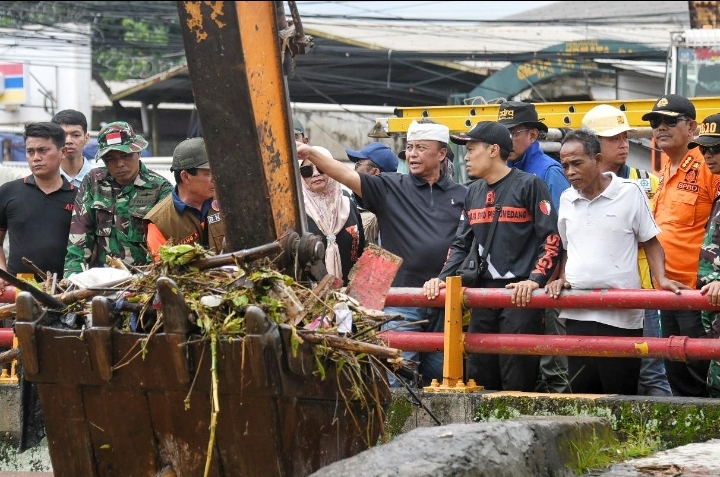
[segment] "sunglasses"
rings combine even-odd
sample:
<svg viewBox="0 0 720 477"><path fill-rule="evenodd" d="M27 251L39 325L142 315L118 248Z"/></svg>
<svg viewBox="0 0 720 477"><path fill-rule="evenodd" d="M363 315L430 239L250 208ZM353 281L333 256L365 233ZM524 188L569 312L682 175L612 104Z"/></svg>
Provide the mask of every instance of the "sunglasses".
<svg viewBox="0 0 720 477"><path fill-rule="evenodd" d="M300 175L304 178L309 178L313 176L313 169L317 170L318 174L323 175L324 173L323 171L313 165L307 165L305 166L301 166L299 170L300 170Z"/></svg>
<svg viewBox="0 0 720 477"><path fill-rule="evenodd" d="M669 127L676 127L679 121L689 121L689 118L679 117L668 117L662 116L660 117L653 117L648 120L652 129L658 128L663 122Z"/></svg>
<svg viewBox="0 0 720 477"><path fill-rule="evenodd" d="M720 144L715 144L717 145L709 146L704 146L700 145L699 148L702 154L704 155L709 152L711 155L715 155L720 154Z"/></svg>

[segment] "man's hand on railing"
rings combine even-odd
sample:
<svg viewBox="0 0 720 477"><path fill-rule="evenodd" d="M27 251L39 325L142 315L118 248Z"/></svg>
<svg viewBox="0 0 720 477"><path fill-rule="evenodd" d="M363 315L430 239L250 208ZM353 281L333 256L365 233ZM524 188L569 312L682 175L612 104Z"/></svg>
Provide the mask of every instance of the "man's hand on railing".
<svg viewBox="0 0 720 477"><path fill-rule="evenodd" d="M504 288L509 289L513 289L513 293L511 299L512 303L522 307L527 305L531 299L533 291L539 288L539 284L537 282L528 279L520 282L507 284Z"/></svg>
<svg viewBox="0 0 720 477"><path fill-rule="evenodd" d="M720 281L714 281L710 283L703 286L700 291L702 295L707 295L710 304L715 306L720 305Z"/></svg>
<svg viewBox="0 0 720 477"><path fill-rule="evenodd" d="M425 282L423 286L423 292L428 299L432 299L436 298L439 294L441 289L444 289L446 286L445 282L438 278L433 278Z"/></svg>
<svg viewBox="0 0 720 477"><path fill-rule="evenodd" d="M551 296L555 299L559 297L563 289L570 289L571 287L570 283L563 278L559 278L550 282L545 286L545 293Z"/></svg>
<svg viewBox="0 0 720 477"><path fill-rule="evenodd" d="M685 289L686 290L691 290L692 288L682 283L672 280L663 277L662 279L655 278L657 285L662 289L668 290L673 292L677 295L681 295L681 290Z"/></svg>

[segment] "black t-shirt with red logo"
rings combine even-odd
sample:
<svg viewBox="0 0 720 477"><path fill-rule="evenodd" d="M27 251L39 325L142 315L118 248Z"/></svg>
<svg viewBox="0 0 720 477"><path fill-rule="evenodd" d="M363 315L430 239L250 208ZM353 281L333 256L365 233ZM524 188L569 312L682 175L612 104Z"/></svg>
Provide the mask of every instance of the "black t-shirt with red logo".
<svg viewBox="0 0 720 477"><path fill-rule="evenodd" d="M465 202L465 209L452 244L450 255L440 275L442 279L453 275L469 252L474 235L478 237L479 253L483 252L494 216L496 201L503 195L504 189L509 188L503 196L501 212L488 253L488 270L483 278L487 280L499 280L518 281L528 279L534 280L543 288L559 263L559 253L562 249L560 237L557 228L557 214L547 185L537 176L517 170L511 173L517 175L513 183L509 183L510 174L492 185L480 178L469 186Z"/></svg>

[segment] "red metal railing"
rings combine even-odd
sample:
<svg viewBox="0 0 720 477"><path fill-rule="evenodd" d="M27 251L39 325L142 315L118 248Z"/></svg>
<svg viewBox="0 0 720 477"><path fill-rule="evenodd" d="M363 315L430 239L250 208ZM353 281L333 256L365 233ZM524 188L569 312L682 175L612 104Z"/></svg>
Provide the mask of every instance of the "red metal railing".
<svg viewBox="0 0 720 477"><path fill-rule="evenodd" d="M436 299L428 300L420 288L391 288L386 299L386 306L412 307L445 307L445 332L386 332L381 335L389 346L408 351L445 352L444 388L462 385L462 357L466 353L576 356L658 358L684 361L690 359L720 359L720 340L673 336L666 338L583 336L523 335L461 333L462 308L490 307L495 308L516 307L511 301L512 290L462 288L458 277L448 277L446 289ZM681 292L680 296L669 291L624 289L620 290L566 290L556 300L539 289L533 293L529 308L646 309L675 310L720 310L720 306L711 306L706 296L695 290Z"/></svg>
<svg viewBox="0 0 720 477"><path fill-rule="evenodd" d="M0 303L8 304L15 303L17 292L15 287L11 286L6 286L4 290L0 294Z"/></svg>
<svg viewBox="0 0 720 477"><path fill-rule="evenodd" d="M616 290L564 290L559 298L554 299L539 289L533 293L531 303L526 307L533 308L596 308L682 310L720 310L720 306L714 307L708 304L708 297L695 290L683 290L680 295L664 290L620 289ZM489 307L503 308L516 306L511 303L512 290L493 288L489 289L471 288L463 288L465 305L472 308ZM430 307L443 308L445 304L445 290L434 300L428 300L424 295L421 288L391 288L386 299L386 306L421 307Z"/></svg>
<svg viewBox="0 0 720 477"><path fill-rule="evenodd" d="M12 329L0 327L0 344L0 348L11 348L13 344L14 333ZM15 302L16 294L16 289L11 286L7 286L1 294L0 292L0 303L10 304ZM2 321L0 319L0 326Z"/></svg>
<svg viewBox="0 0 720 477"><path fill-rule="evenodd" d="M0 348L11 348L13 345L14 331L10 328L0 328Z"/></svg>
<svg viewBox="0 0 720 477"><path fill-rule="evenodd" d="M699 359L720 359L720 340L697 339L675 336L668 338L653 338L523 335L456 333L461 342L460 353L547 355L666 358L676 360ZM533 295L528 308L586 308L720 310L720 306L711 307L706 296L697 291L683 291L679 296L669 291L649 290L566 290L556 300L537 289ZM451 304L458 311L463 307L513 307L511 300L512 291L503 289L480 289L462 288L458 295L460 303L446 303L446 290L433 300L428 300L420 288L391 288L386 299L386 306L433 307L446 307ZM432 352L441 352L445 349L450 326L446 326L446 334L422 332L382 333L389 346L409 351ZM14 333L12 329L0 328L0 348L12 347ZM0 296L0 303L13 303L15 299L15 289L8 286ZM446 325L449 318L446 312Z"/></svg>

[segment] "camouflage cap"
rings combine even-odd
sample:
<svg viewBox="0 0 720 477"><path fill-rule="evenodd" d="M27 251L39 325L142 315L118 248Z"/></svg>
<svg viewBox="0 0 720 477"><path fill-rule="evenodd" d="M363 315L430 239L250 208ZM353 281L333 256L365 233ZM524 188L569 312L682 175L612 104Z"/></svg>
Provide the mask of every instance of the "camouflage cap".
<svg viewBox="0 0 720 477"><path fill-rule="evenodd" d="M173 157L171 171L179 171L197 168L209 169L210 168L203 138L197 137L184 140L177 145L173 153Z"/></svg>
<svg viewBox="0 0 720 477"><path fill-rule="evenodd" d="M110 151L115 150L127 153L138 153L147 148L148 142L141 136L135 134L131 126L127 122L117 121L105 125L101 130L98 136L98 150L95 156L95 160L102 159L104 155Z"/></svg>

